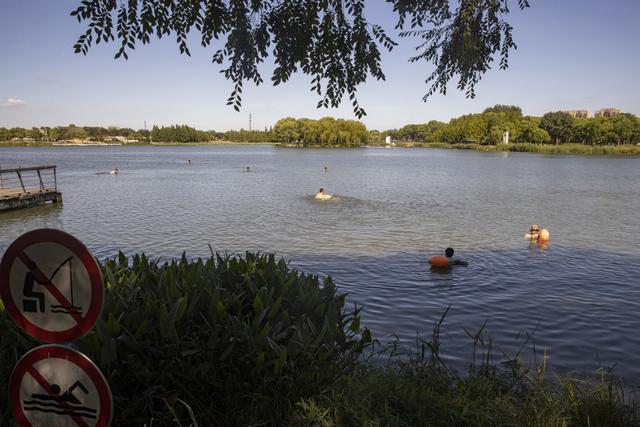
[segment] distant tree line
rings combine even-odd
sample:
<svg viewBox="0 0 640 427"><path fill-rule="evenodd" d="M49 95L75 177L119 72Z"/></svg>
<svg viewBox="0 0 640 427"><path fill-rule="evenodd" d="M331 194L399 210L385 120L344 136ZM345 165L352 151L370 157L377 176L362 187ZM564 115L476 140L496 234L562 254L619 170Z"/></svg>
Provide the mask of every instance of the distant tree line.
<svg viewBox="0 0 640 427"><path fill-rule="evenodd" d="M262 130L231 130L224 132L198 130L186 125L153 126L151 130L134 130L129 128L107 127L80 127L73 125L52 128L48 127L27 129L23 128L0 128L0 141L20 141L51 142L75 140L98 142L109 142L113 141L146 143L155 142L191 143L214 141L223 141L256 143L279 142L303 146L335 146L356 147L367 143L369 135L365 126L358 121L337 119L327 117L319 120L286 118L278 121L275 127Z"/></svg>
<svg viewBox="0 0 640 427"><path fill-rule="evenodd" d="M306 119L296 119L290 117L279 120L273 128L273 135L275 140L287 144L309 147L317 146L324 147L338 146L347 147L358 147L366 144L369 137L368 129L360 122L353 120L346 120L327 117L318 120Z"/></svg>
<svg viewBox="0 0 640 427"><path fill-rule="evenodd" d="M266 128L264 131L254 130L247 130L243 129L237 130L232 130L225 132L214 132L216 139L234 142L250 142L259 143L274 142L276 141L271 130Z"/></svg>
<svg viewBox="0 0 640 427"><path fill-rule="evenodd" d="M277 142L304 147L329 146L357 147L370 142L384 142L388 135L395 141L462 143L473 143L485 145L501 144L505 130L509 132L509 141L515 143L555 144L574 143L594 145L603 144L640 144L640 118L632 114L620 114L608 117L574 118L566 112L549 112L541 117L523 116L519 106L497 105L477 114L470 114L455 118L446 123L433 120L423 124L410 124L398 129L382 131L369 131L361 122L327 117L318 120L287 118L279 120L273 128L261 130L202 131L186 125L155 126L150 130L136 130L129 128L107 127L80 127L72 124L67 126L32 128L0 128L0 141L19 141L52 142L74 140L110 142L167 142L190 143L213 141L252 142Z"/></svg>
<svg viewBox="0 0 640 427"><path fill-rule="evenodd" d="M73 124L66 126L33 128L29 129L17 127L15 128L6 128L0 127L0 141L23 140L31 140L37 142L52 142L73 140L76 139L90 141L109 141L116 137L123 137L129 140L147 141L151 132L144 130L134 130L130 128L108 127L80 127Z"/></svg>
<svg viewBox="0 0 640 427"><path fill-rule="evenodd" d="M632 114L620 114L608 117L576 118L565 112L549 112L541 117L523 116L520 108L516 106L497 105L477 114L469 114L453 119L448 123L433 121L423 124L411 124L398 129L383 131L370 131L369 140L373 142L382 142L388 136L397 141L464 143L474 143L487 145L500 144L505 131L509 131L509 141L516 143L554 144L569 143L592 144L640 144L640 118Z"/></svg>
<svg viewBox="0 0 640 427"><path fill-rule="evenodd" d="M174 126L164 127L153 126L151 133L151 140L154 142L176 142L180 143L199 142L203 142L211 140L211 135L207 132L196 130L196 129L186 125L172 125Z"/></svg>
<svg viewBox="0 0 640 427"><path fill-rule="evenodd" d="M186 143L214 141L248 142L254 143L275 142L272 131L266 128L264 131L239 129L241 130L232 130L224 132L208 131L203 131L184 125L176 125L167 127L160 127L154 126L151 132L152 141L157 142L173 142Z"/></svg>
<svg viewBox="0 0 640 427"><path fill-rule="evenodd" d="M92 142L137 142L141 143L158 142L171 142L188 143L214 141L253 142L275 142L271 130L266 129L262 131L253 130L249 131L242 129L223 132L209 131L202 131L186 125L174 125L166 127L153 126L152 130L134 130L129 128L109 127L80 127L72 124L68 126L31 128L0 128L0 141L53 142L76 140Z"/></svg>

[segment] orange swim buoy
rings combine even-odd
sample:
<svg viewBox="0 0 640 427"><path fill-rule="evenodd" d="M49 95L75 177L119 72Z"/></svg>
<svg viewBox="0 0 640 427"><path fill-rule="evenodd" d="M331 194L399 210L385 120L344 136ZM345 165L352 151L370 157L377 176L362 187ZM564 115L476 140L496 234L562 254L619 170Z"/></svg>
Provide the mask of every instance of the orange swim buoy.
<svg viewBox="0 0 640 427"><path fill-rule="evenodd" d="M548 230L543 228L540 232L539 235L539 239L538 237L539 242L548 242L550 235L548 231Z"/></svg>
<svg viewBox="0 0 640 427"><path fill-rule="evenodd" d="M435 255L437 256L432 256L429 260L429 262L432 266L437 267L450 267L448 258L445 257L440 255Z"/></svg>

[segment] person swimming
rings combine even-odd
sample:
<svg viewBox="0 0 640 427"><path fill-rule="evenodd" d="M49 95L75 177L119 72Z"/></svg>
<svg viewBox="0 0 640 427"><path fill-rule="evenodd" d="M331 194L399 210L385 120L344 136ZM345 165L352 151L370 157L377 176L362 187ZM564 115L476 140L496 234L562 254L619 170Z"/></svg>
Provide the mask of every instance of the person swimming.
<svg viewBox="0 0 640 427"><path fill-rule="evenodd" d="M524 238L529 240L533 242L537 242L539 240L540 234L540 230L538 225L536 224L532 224L530 228L529 232L524 235Z"/></svg>
<svg viewBox="0 0 640 427"><path fill-rule="evenodd" d="M247 165L245 168L245 170L246 172L250 172L250 166Z"/></svg>
<svg viewBox="0 0 640 427"><path fill-rule="evenodd" d="M323 169L325 173L328 171L328 167L326 166L325 165Z"/></svg>
<svg viewBox="0 0 640 427"><path fill-rule="evenodd" d="M325 192L323 188L320 188L318 193L314 196L315 199L322 200L328 200L333 198L333 196Z"/></svg>
<svg viewBox="0 0 640 427"><path fill-rule="evenodd" d="M465 260L461 259L453 258L454 252L455 252L453 248L449 247L445 249L445 255L448 260L449 264L449 266L468 266L468 262Z"/></svg>
<svg viewBox="0 0 640 427"><path fill-rule="evenodd" d="M117 175L119 172L118 168L113 169L110 173L110 174Z"/></svg>
<svg viewBox="0 0 640 427"><path fill-rule="evenodd" d="M530 240L531 243L547 244L550 238L550 232L545 228L540 229L537 224L532 224L529 232L524 235L524 238Z"/></svg>

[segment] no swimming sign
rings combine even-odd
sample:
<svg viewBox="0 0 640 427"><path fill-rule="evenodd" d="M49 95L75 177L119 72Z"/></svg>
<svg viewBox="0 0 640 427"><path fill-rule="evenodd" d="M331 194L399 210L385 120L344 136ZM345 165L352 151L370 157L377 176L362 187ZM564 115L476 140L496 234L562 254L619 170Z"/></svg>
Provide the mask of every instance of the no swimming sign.
<svg viewBox="0 0 640 427"><path fill-rule="evenodd" d="M9 388L10 407L17 423L21 426L40 426L55 427L59 426L102 427L109 426L113 409L111 393L107 382L99 370L86 356L72 349L58 345L45 345L34 349L20 359L11 376Z"/></svg>

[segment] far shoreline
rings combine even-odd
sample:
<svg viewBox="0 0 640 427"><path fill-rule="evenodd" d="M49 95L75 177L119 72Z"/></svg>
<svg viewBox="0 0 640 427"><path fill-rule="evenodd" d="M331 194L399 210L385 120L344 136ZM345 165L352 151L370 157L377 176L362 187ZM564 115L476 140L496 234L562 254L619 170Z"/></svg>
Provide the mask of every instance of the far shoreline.
<svg viewBox="0 0 640 427"><path fill-rule="evenodd" d="M54 148L63 147L126 147L131 146L135 147L144 146L172 147L181 146L202 146L213 145L217 146L248 145L272 146L280 148L307 149L351 149L374 148L420 148L466 150L485 152L514 152L557 155L613 156L640 156L640 145L633 145L629 144L621 145L553 144L539 144L523 143L492 145L485 145L469 143L461 143L457 144L436 142L398 141L390 145L378 142L364 144L358 147L347 147L335 145L329 146L303 146L295 144L278 142L218 141L190 142L141 142L116 144L112 143L78 142L59 142L55 144L46 142L0 141L0 147L50 147Z"/></svg>

